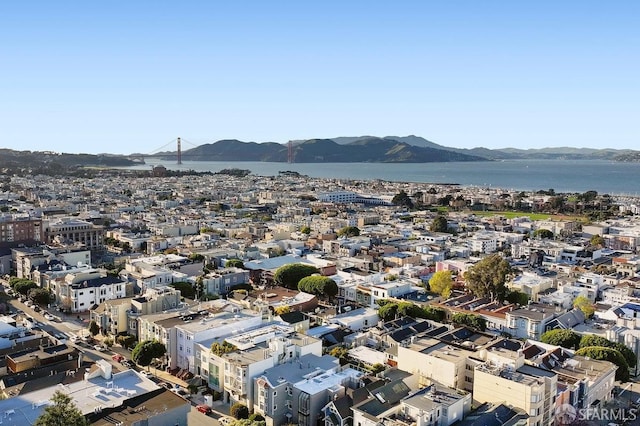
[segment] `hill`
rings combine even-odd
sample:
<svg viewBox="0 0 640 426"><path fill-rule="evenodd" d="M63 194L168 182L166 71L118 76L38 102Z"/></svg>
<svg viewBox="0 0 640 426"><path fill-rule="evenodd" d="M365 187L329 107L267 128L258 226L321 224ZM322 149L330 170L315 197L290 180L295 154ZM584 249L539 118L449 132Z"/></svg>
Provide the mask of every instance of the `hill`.
<svg viewBox="0 0 640 426"><path fill-rule="evenodd" d="M484 161L485 158L436 148L415 146L389 138L367 137L360 137L346 143L340 144L331 139L313 139L295 142L293 149L295 162L305 163L324 162L378 162L385 163L467 161ZM273 143L242 142L237 140L223 140L210 144L206 144L183 152L183 159L195 161L249 161L286 162L288 158L288 145ZM170 154L158 156L170 159Z"/></svg>

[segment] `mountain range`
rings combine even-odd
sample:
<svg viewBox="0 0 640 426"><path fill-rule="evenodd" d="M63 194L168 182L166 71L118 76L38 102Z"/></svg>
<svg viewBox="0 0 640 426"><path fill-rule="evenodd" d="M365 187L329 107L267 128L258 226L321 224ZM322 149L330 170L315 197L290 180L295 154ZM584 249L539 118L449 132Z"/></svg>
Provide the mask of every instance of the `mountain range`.
<svg viewBox="0 0 640 426"><path fill-rule="evenodd" d="M479 148L467 149L452 148L440 145L418 136L378 136L340 137L325 139L293 140L292 147L293 161L301 163L346 162L415 163L461 161L484 161L526 159L594 159L620 161L640 161L640 151L628 150L580 148L563 147L557 148L523 149L512 148L498 149ZM272 142L257 143L253 142L245 142L233 140L222 140L183 151L182 156L184 160L201 161L244 161L287 162L289 157L289 145ZM176 152L162 152L152 156L169 160L175 158Z"/></svg>

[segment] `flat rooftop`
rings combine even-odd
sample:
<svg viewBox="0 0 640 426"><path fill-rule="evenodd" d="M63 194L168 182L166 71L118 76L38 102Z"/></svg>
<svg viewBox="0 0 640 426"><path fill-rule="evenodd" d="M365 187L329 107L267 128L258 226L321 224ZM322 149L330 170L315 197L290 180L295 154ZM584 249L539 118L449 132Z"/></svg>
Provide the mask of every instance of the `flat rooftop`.
<svg viewBox="0 0 640 426"><path fill-rule="evenodd" d="M101 377L91 379L87 381L83 380L67 384L60 384L24 394L8 399L0 400L0 416L3 426L23 426L33 424L50 402L50 398L56 390L60 391L70 396L83 414L93 413L96 409L121 406L127 400L136 396L159 389L155 383L132 370L126 370L119 373L113 374L111 380L107 380Z"/></svg>

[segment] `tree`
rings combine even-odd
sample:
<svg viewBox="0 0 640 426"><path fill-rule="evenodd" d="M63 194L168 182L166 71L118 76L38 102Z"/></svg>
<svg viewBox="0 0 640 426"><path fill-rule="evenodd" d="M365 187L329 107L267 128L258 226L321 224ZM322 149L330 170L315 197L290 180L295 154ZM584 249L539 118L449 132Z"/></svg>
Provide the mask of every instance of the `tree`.
<svg viewBox="0 0 640 426"><path fill-rule="evenodd" d="M194 288L197 300L201 298L204 292L204 277L200 274L196 279Z"/></svg>
<svg viewBox="0 0 640 426"><path fill-rule="evenodd" d="M560 346L569 349L577 349L580 345L581 340L581 336L572 330L564 329L556 329L554 330L550 330L546 332L541 335L541 342L546 343L552 345Z"/></svg>
<svg viewBox="0 0 640 426"><path fill-rule="evenodd" d="M464 313L457 313L453 315L452 320L453 323L459 325L463 325L482 331L486 331L486 319L483 318L477 315Z"/></svg>
<svg viewBox="0 0 640 426"><path fill-rule="evenodd" d="M116 338L117 343L121 345L122 347L127 348L132 346L136 341L136 337L132 335L126 334L128 335L121 335Z"/></svg>
<svg viewBox="0 0 640 426"><path fill-rule="evenodd" d="M611 341L601 336L596 335L592 334L586 334L582 336L579 345L580 348L594 346L599 346L611 348L616 350L620 352L625 359L628 365L632 368L636 366L637 362L637 358L634 352L630 348L625 345L621 343Z"/></svg>
<svg viewBox="0 0 640 426"><path fill-rule="evenodd" d="M590 239L590 244L593 246L600 247L604 247L605 243L605 241L603 237L599 235L593 235Z"/></svg>
<svg viewBox="0 0 640 426"><path fill-rule="evenodd" d="M595 312L595 307L587 297L582 295L580 295L575 298L573 303L573 307L581 310L586 318L590 318Z"/></svg>
<svg viewBox="0 0 640 426"><path fill-rule="evenodd" d="M43 412L38 418L34 424L36 426L88 426L89 424L87 420L75 404L71 397L61 392L56 390L50 400L54 403L46 407Z"/></svg>
<svg viewBox="0 0 640 426"><path fill-rule="evenodd" d="M242 260L240 259L235 258L227 260L225 267L234 267L244 269L244 264Z"/></svg>
<svg viewBox="0 0 640 426"><path fill-rule="evenodd" d="M404 206L410 209L413 208L413 202L406 192L402 190L392 198L392 203L395 205L400 206Z"/></svg>
<svg viewBox="0 0 640 426"><path fill-rule="evenodd" d="M349 363L349 354L348 349L338 346L336 347L335 347L329 351L329 355L334 356L332 357L338 358L340 365L345 365Z"/></svg>
<svg viewBox="0 0 640 426"><path fill-rule="evenodd" d="M16 282L13 288L17 292L21 294L26 296L32 288L33 289L38 288L38 285L34 282L30 280L27 280L23 279L23 280Z"/></svg>
<svg viewBox="0 0 640 426"><path fill-rule="evenodd" d="M95 320L92 320L89 325L89 332L90 332L92 336L96 336L99 332L100 331L100 327L96 322Z"/></svg>
<svg viewBox="0 0 640 426"><path fill-rule="evenodd" d="M330 301L338 292L338 287L334 280L324 276L312 275L301 279L298 284L298 290L318 296L322 296L327 297Z"/></svg>
<svg viewBox="0 0 640 426"><path fill-rule="evenodd" d="M360 229L354 226L347 226L342 228L337 232L338 237L348 237L359 236L360 234Z"/></svg>
<svg viewBox="0 0 640 426"><path fill-rule="evenodd" d="M224 339L222 343L216 342L214 342L211 346L211 352L216 355L218 356L222 356L224 354L232 352L238 349L237 348L236 346L230 343L229 343L225 340Z"/></svg>
<svg viewBox="0 0 640 426"><path fill-rule="evenodd" d="M429 281L430 290L441 295L442 297L446 299L450 296L453 283L452 275L450 271L436 271Z"/></svg>
<svg viewBox="0 0 640 426"><path fill-rule="evenodd" d="M587 357L598 360L605 360L611 362L617 366L618 368L615 375L615 379L624 382L629 381L629 366L621 353L614 349L601 346L589 346L579 349L575 354L577 355Z"/></svg>
<svg viewBox="0 0 640 426"><path fill-rule="evenodd" d="M195 295L196 295L194 286L191 283L183 281L179 281L181 282L175 282L170 284L170 286L175 288L180 291L182 297L188 298L191 299L195 299Z"/></svg>
<svg viewBox="0 0 640 426"><path fill-rule="evenodd" d="M283 306L276 307L274 310L274 314L278 316L291 312L291 309L289 305L281 305Z"/></svg>
<svg viewBox="0 0 640 426"><path fill-rule="evenodd" d="M467 288L477 297L490 297L491 300L503 301L506 295L507 291L505 284L507 278L512 272L509 263L499 254L493 254L484 258L468 269L464 276Z"/></svg>
<svg viewBox="0 0 640 426"><path fill-rule="evenodd" d="M239 402L237 402L230 407L230 415L236 419L248 419L249 415L249 411L248 407L244 404Z"/></svg>
<svg viewBox="0 0 640 426"><path fill-rule="evenodd" d="M204 261L205 258L204 255L203 255L199 253L191 253L187 258L193 262L200 262Z"/></svg>
<svg viewBox="0 0 640 426"><path fill-rule="evenodd" d="M314 266L300 263L293 263L291 264L284 265L277 269L274 275L274 284L291 289L297 289L298 284L301 279L320 272Z"/></svg>
<svg viewBox="0 0 640 426"><path fill-rule="evenodd" d="M547 229L539 229L533 232L533 234L534 238L545 239L553 239L555 234L551 231Z"/></svg>
<svg viewBox="0 0 640 426"><path fill-rule="evenodd" d="M28 298L37 304L42 305L46 305L50 303L52 298L52 295L48 289L42 288L34 288L28 291Z"/></svg>
<svg viewBox="0 0 640 426"><path fill-rule="evenodd" d="M517 304L521 306L523 306L527 305L529 300L529 296L525 293L515 290L513 290L508 293L506 297L506 300L511 303Z"/></svg>
<svg viewBox="0 0 640 426"><path fill-rule="evenodd" d="M110 348L112 347L114 343L114 339L112 337L108 337L103 340L103 344L108 348Z"/></svg>
<svg viewBox="0 0 640 426"><path fill-rule="evenodd" d="M302 228L301 226L300 232L304 234L309 235L311 232L311 228L308 226L303 226Z"/></svg>
<svg viewBox="0 0 640 426"><path fill-rule="evenodd" d="M445 216L441 215L438 215L432 222L430 227L430 231L435 232L447 232L448 230L448 222Z"/></svg>
<svg viewBox="0 0 640 426"><path fill-rule="evenodd" d="M132 360L137 364L142 366L146 366L150 365L153 359L158 358L164 356L166 352L166 348L164 344L155 340L147 340L142 342L138 343L132 352Z"/></svg>

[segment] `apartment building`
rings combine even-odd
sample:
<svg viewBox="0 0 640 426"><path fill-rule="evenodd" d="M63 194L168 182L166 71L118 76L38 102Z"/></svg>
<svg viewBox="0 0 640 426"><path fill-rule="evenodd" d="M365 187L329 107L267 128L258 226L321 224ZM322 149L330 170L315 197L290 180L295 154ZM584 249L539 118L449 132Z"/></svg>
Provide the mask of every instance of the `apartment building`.
<svg viewBox="0 0 640 426"><path fill-rule="evenodd" d="M0 243L13 243L34 241L39 242L44 241L44 233L41 219L35 218L25 215L18 215L2 214L0 217Z"/></svg>
<svg viewBox="0 0 640 426"><path fill-rule="evenodd" d="M473 402L479 404L488 403L503 404L521 409L529 416L526 424L530 426L548 426L554 424L555 402L557 391L557 377L556 373L540 368L527 365L515 366L508 364L498 364L489 361L476 366L474 375L473 392Z"/></svg>
<svg viewBox="0 0 640 426"><path fill-rule="evenodd" d="M363 373L354 369L340 366L338 359L327 355L321 356L313 354L307 354L289 363L281 364L265 370L264 373L254 378L253 397L253 411L264 415L268 426L274 426L290 423L294 423L303 426L315 426L323 415L323 409L329 401L344 395L347 388L357 388Z"/></svg>

